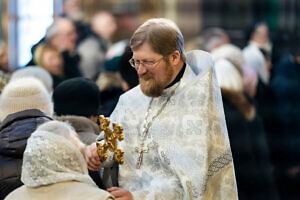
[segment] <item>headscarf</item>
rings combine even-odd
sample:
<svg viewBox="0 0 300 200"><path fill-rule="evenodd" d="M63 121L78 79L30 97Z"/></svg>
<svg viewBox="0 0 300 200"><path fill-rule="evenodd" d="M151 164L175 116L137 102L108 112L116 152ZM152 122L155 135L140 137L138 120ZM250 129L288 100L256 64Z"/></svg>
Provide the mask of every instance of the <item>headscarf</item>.
<svg viewBox="0 0 300 200"><path fill-rule="evenodd" d="M89 176L86 162L83 155L80 151L80 148L63 136L55 133L55 131L66 131L73 131L73 134L76 134L68 124L62 122L55 121L49 122L42 125L34 132L28 140L26 149L24 153L22 171L21 180L27 187L35 187L68 181L76 181L85 183L95 185L91 178ZM49 130L49 123L54 126L59 123L66 124L50 131L44 130L44 125L48 124L48 130Z"/></svg>

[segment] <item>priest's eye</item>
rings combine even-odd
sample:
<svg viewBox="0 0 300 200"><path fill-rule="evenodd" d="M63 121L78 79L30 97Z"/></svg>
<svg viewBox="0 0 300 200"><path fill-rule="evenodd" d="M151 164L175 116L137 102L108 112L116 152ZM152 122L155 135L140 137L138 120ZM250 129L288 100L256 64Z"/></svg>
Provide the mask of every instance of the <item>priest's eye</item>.
<svg viewBox="0 0 300 200"><path fill-rule="evenodd" d="M154 68L164 57L161 57L161 58L154 61L140 60L142 61L138 60L134 60L132 57L129 61L130 65L136 69L137 70L138 70L140 65L142 65L148 69L150 69L150 70Z"/></svg>
<svg viewBox="0 0 300 200"><path fill-rule="evenodd" d="M142 63L146 66L153 66L155 64L154 61L143 61Z"/></svg>

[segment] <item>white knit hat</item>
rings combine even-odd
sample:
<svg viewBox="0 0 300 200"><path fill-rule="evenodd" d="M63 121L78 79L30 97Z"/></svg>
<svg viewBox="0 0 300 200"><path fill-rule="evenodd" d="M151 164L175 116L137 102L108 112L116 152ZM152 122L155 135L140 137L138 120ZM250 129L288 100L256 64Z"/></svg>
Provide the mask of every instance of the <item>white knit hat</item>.
<svg viewBox="0 0 300 200"><path fill-rule="evenodd" d="M29 109L38 109L50 115L54 114L53 113L53 105L51 101L51 96L47 91L44 85L36 78L26 77L13 81L6 85L0 97L0 120L2 121L10 114L21 111Z"/></svg>
<svg viewBox="0 0 300 200"><path fill-rule="evenodd" d="M214 49L211 53L213 58L215 62L215 69L218 82L221 88L222 88L234 91L239 92L243 91L243 77L242 68L241 68L244 61L242 52L240 48L231 44L226 44Z"/></svg>
<svg viewBox="0 0 300 200"><path fill-rule="evenodd" d="M52 92L53 88L53 80L49 72L38 66L29 66L22 69L17 70L14 72L13 73L10 79L10 82L13 81L17 80L21 78L30 77L36 78L42 82L50 94Z"/></svg>
<svg viewBox="0 0 300 200"><path fill-rule="evenodd" d="M220 88L222 88L230 90L237 92L239 92L243 91L243 80L242 76L235 66L227 60L225 59L219 59L219 60L215 62L215 69L217 78Z"/></svg>
<svg viewBox="0 0 300 200"><path fill-rule="evenodd" d="M225 59L227 60L236 67L236 68L242 75L242 70L241 68L244 63L244 59L242 51L240 48L234 45L230 44L225 44L213 50L211 53L214 60L215 61L219 60L220 59Z"/></svg>

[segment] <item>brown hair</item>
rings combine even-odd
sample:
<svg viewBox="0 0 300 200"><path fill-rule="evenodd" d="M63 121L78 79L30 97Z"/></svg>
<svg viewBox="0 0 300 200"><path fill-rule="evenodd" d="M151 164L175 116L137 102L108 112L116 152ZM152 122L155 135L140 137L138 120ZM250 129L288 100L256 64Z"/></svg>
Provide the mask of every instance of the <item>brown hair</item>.
<svg viewBox="0 0 300 200"><path fill-rule="evenodd" d="M42 43L39 45L38 46L34 52L34 61L36 65L43 67L42 64L43 54L47 51L55 51L59 53L60 53L58 49L54 46L48 43Z"/></svg>
<svg viewBox="0 0 300 200"><path fill-rule="evenodd" d="M162 18L154 18L149 20L144 23L136 30L131 38L130 43L132 50L134 50L138 48L146 42L150 45L155 52L160 54L166 56L177 50L181 53L181 59L185 62L184 40L183 36L176 24L170 20Z"/></svg>

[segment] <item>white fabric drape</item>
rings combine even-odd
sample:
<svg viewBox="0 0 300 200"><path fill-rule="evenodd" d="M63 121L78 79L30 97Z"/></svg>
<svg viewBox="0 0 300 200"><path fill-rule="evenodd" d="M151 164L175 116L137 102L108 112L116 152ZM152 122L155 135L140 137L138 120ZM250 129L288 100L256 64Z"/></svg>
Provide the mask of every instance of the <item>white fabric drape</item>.
<svg viewBox="0 0 300 200"><path fill-rule="evenodd" d="M139 147L144 118L151 98L143 95L139 86L122 95L116 108L111 116L111 122L117 122L124 127L124 141L120 143L120 147L125 150L125 163L120 166L119 179L119 184L133 193L135 200L144 199L163 199L167 200L176 199L197 199L202 200L237 199L237 193L232 159L220 91L215 76L212 59L208 53L201 51L193 51L187 54L187 62L186 69L182 78L177 84L165 90L163 95L154 99L150 111L151 120L175 88L175 93L160 114L152 123L144 145L150 148L148 152L143 154L143 161L140 169L136 169L137 160L139 155L134 148Z"/></svg>

